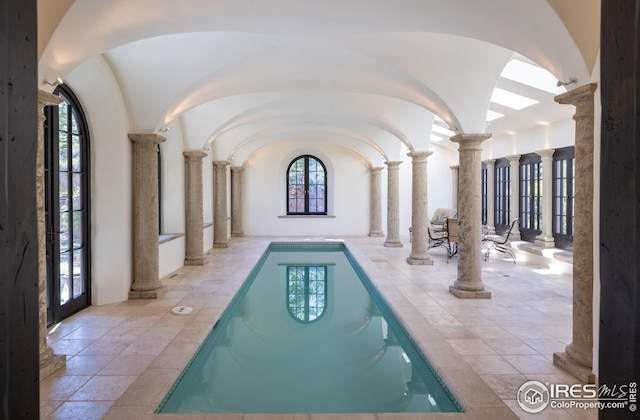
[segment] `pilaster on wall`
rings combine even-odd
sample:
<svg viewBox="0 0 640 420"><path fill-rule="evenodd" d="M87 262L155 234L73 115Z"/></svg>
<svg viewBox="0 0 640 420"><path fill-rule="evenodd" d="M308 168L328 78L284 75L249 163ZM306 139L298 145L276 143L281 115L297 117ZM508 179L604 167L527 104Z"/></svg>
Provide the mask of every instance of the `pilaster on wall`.
<svg viewBox="0 0 640 420"><path fill-rule="evenodd" d="M129 299L155 299L165 293L168 288L159 280L159 240L158 185L157 144L167 141L164 137L154 134L128 134L133 146L133 226L134 280L129 295Z"/></svg>
<svg viewBox="0 0 640 420"><path fill-rule="evenodd" d="M185 157L186 173L186 245L185 265L204 265L205 259L203 252L203 169L202 171L203 158L208 155L201 151L186 151L182 153Z"/></svg>
<svg viewBox="0 0 640 420"><path fill-rule="evenodd" d="M240 166L230 167L231 171L231 237L238 237L244 235L243 228L243 213L242 202L243 180L244 167Z"/></svg>
<svg viewBox="0 0 640 420"><path fill-rule="evenodd" d="M228 161L213 161L214 195L214 239L213 248L225 248L229 246L229 240L227 232L227 166L231 163Z"/></svg>
<svg viewBox="0 0 640 420"><path fill-rule="evenodd" d="M574 89L554 98L559 104L570 104L576 107L574 118L576 124L575 137L575 180L573 254L573 318L572 341L566 348L564 353L554 353L554 363L584 382L594 383L596 377L591 371L593 363L593 252L593 171L594 131L594 95L596 84L592 83Z"/></svg>
<svg viewBox="0 0 640 420"><path fill-rule="evenodd" d="M450 138L450 140L459 144L459 190L458 213L459 222L458 265L458 271L457 280L449 288L450 293L459 298L476 298L486 299L491 297L491 293L486 291L481 276L481 247L482 237L481 214L481 181L479 175L481 171L481 143L490 138L491 134L459 134Z"/></svg>
<svg viewBox="0 0 640 420"><path fill-rule="evenodd" d="M553 197L552 193L553 189L553 180L552 176L553 170L553 155L555 151L554 149L546 149L535 152L541 157L542 161L543 184L542 187L543 194L542 199L542 233L535 238L535 244L547 248L553 248L555 245L552 228L553 222Z"/></svg>
<svg viewBox="0 0 640 420"><path fill-rule="evenodd" d="M387 237L384 243L384 247L403 247L399 234L399 166L403 161L388 161L384 163L387 165L388 176L387 221Z"/></svg>
<svg viewBox="0 0 640 420"><path fill-rule="evenodd" d="M385 168L381 167L371 167L370 170L371 175L370 192L370 230L368 236L375 237L380 237L384 236L382 229L381 210L382 212L381 187L381 171Z"/></svg>

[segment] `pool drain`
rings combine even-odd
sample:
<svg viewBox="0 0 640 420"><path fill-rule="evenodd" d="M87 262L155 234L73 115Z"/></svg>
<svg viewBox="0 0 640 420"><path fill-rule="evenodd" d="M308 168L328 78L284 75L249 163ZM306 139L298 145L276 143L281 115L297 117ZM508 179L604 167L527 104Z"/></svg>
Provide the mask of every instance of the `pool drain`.
<svg viewBox="0 0 640 420"><path fill-rule="evenodd" d="M172 309L172 312L173 314L182 315L190 314L193 310L191 307L187 306L177 306Z"/></svg>

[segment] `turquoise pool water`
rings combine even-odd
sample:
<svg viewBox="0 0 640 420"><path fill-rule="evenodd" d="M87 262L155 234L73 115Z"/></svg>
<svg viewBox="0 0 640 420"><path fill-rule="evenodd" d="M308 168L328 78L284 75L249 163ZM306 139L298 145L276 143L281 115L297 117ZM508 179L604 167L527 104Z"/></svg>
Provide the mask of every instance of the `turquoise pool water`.
<svg viewBox="0 0 640 420"><path fill-rule="evenodd" d="M460 405L446 388L370 282L349 251L342 243L271 243L250 275L156 411L162 413L351 413L413 412L461 412Z"/></svg>

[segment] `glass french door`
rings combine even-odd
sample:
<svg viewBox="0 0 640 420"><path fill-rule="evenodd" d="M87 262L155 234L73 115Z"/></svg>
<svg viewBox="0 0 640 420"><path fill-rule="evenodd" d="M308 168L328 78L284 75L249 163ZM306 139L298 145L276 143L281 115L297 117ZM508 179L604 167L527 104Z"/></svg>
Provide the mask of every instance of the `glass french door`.
<svg viewBox="0 0 640 420"><path fill-rule="evenodd" d="M54 93L64 99L59 105L47 107L45 127L45 206L47 233L47 324L58 322L90 305L90 284L89 179L89 167L88 132L82 111L75 95L64 85L60 85Z"/></svg>

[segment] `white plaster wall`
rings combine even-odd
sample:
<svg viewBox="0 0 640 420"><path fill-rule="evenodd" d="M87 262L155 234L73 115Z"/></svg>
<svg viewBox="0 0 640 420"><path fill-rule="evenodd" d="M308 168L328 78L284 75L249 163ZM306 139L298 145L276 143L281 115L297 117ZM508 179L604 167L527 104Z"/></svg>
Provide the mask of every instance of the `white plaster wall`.
<svg viewBox="0 0 640 420"><path fill-rule="evenodd" d="M243 201L244 231L246 235L326 236L367 235L369 228L369 196L370 172L363 158L351 150L337 144L306 141L282 142L264 147L252 155L245 164L244 177ZM302 154L313 154L325 163L328 173L328 208L331 218L282 218L278 217L286 214L286 170L291 160Z"/></svg>
<svg viewBox="0 0 640 420"><path fill-rule="evenodd" d="M203 159L203 221L205 224L209 223L213 223L213 174L212 155L210 151L206 149L208 156ZM209 226L203 230L203 252L208 252L213 247L213 227Z"/></svg>
<svg viewBox="0 0 640 420"><path fill-rule="evenodd" d="M183 153L183 142L179 122L174 122L166 133L159 133L168 139L160 145L161 150L162 168L162 233L185 233L185 159ZM181 259L184 260L184 252ZM174 270L180 267L181 265L174 268Z"/></svg>
<svg viewBox="0 0 640 420"><path fill-rule="evenodd" d="M450 208L452 205L453 193L452 189L453 181L453 175L451 166L458 164L458 152L443 146L432 145L430 150L434 152L428 159L428 211L427 215L429 219L431 218L437 208Z"/></svg>
<svg viewBox="0 0 640 420"><path fill-rule="evenodd" d="M91 304L103 304L127 300L132 280L132 235L131 144L128 138L128 124L124 104L112 74L107 65L100 58L86 62L64 77L65 81L78 97L84 110L89 125L91 148Z"/></svg>
<svg viewBox="0 0 640 420"><path fill-rule="evenodd" d="M541 126L527 131L510 136L493 138L482 143L482 160L502 158L509 155L533 153L539 150L572 146L575 142L575 123L573 119L566 119L545 126Z"/></svg>
<svg viewBox="0 0 640 420"><path fill-rule="evenodd" d="M167 277L167 275L180 268L184 265L185 251L185 236L181 236L159 245L159 278Z"/></svg>

